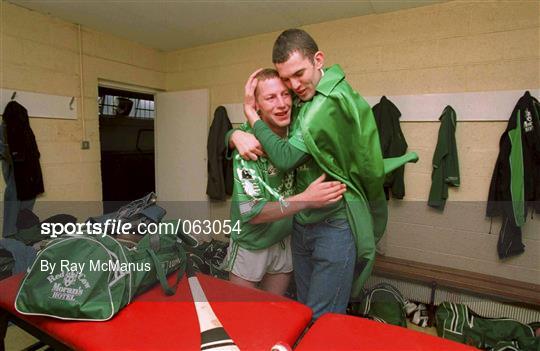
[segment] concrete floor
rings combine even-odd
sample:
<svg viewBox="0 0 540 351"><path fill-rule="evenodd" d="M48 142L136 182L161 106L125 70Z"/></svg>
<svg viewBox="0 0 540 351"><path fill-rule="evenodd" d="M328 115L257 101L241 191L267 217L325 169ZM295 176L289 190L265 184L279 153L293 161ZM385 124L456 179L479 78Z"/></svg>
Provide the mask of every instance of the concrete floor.
<svg viewBox="0 0 540 351"><path fill-rule="evenodd" d="M7 330L7 334L5 340L5 351L17 351L22 350L27 347L36 343L38 340L15 325L10 325Z"/></svg>

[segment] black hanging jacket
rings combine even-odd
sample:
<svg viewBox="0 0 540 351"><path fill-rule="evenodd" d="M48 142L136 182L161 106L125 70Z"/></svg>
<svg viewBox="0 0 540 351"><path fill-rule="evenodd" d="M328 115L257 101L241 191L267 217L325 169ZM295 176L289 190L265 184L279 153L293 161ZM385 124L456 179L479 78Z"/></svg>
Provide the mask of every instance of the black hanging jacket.
<svg viewBox="0 0 540 351"><path fill-rule="evenodd" d="M210 128L207 144L207 157L208 177L206 193L211 199L218 200L225 200L226 196L232 194L233 181L232 160L228 160L226 157L227 148L223 141L227 132L232 129L232 125L229 120L226 109L220 105L215 111L213 121Z"/></svg>
<svg viewBox="0 0 540 351"><path fill-rule="evenodd" d="M514 219L516 225L521 227L525 221L528 208L533 208L540 214L540 106L539 102L527 91L519 100L510 117L507 128L500 138L500 149L491 182L486 213L487 217L501 216L505 215Z"/></svg>
<svg viewBox="0 0 540 351"><path fill-rule="evenodd" d="M406 153L408 146L400 126L399 120L401 116L401 112L390 100L383 96L378 104L374 105L372 109L374 115L378 130L382 153L384 158L388 158L401 156ZM405 166L402 166L386 176L384 186L387 199L389 198L389 190L391 190L393 198L402 199L405 195L404 172Z"/></svg>
<svg viewBox="0 0 540 351"><path fill-rule="evenodd" d="M503 218L497 247L500 259L520 254L524 251L521 228L526 219L529 208L540 214L540 103L527 91L519 100L510 117L507 128L501 137L499 145L500 149L491 181L486 212L487 217L501 216Z"/></svg>
<svg viewBox="0 0 540 351"><path fill-rule="evenodd" d="M10 154L12 159L17 196L19 200L29 200L44 192L43 178L39 160L40 155L34 134L30 126L28 114L26 109L16 101L10 101L6 106L3 115L3 120L6 126L6 136Z"/></svg>

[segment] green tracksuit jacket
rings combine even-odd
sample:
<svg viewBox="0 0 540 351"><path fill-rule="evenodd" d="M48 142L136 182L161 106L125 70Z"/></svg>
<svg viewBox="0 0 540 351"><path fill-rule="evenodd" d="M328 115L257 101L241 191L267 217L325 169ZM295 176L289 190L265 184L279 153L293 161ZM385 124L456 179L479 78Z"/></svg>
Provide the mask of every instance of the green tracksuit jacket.
<svg viewBox="0 0 540 351"><path fill-rule="evenodd" d="M459 166L457 148L455 136L456 124L456 114L452 107L447 106L440 117L441 121L436 149L433 157L432 184L429 196L428 205L439 210L443 211L448 197L448 185L459 187L460 183Z"/></svg>

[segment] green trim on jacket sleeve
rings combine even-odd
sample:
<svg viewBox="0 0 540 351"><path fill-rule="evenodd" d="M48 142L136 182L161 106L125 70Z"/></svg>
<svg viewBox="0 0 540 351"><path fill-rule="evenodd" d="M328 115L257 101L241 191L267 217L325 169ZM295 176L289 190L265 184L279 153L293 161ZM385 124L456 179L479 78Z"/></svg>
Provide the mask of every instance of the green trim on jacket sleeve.
<svg viewBox="0 0 540 351"><path fill-rule="evenodd" d="M515 222L518 227L520 227L524 224L526 215L524 204L525 198L524 181L523 183L524 175L523 152L522 146L521 123L521 117L519 109L517 112L517 119L516 128L508 132L511 144L511 151L509 156L511 177L510 188Z"/></svg>

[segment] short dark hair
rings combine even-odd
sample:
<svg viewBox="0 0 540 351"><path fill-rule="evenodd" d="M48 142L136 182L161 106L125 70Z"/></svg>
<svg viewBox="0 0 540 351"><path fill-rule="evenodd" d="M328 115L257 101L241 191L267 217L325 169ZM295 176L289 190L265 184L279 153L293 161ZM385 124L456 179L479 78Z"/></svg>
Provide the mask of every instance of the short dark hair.
<svg viewBox="0 0 540 351"><path fill-rule="evenodd" d="M275 78L277 79L281 79L278 72L275 69L271 68L266 68L257 73L254 78L258 80L258 82L266 81L266 80ZM255 96L257 96L257 87L255 90Z"/></svg>
<svg viewBox="0 0 540 351"><path fill-rule="evenodd" d="M293 53L297 51L303 54L308 59L313 62L315 54L319 49L314 39L306 32L300 29L288 29L281 33L276 40L273 47L272 59L274 64L286 62Z"/></svg>

